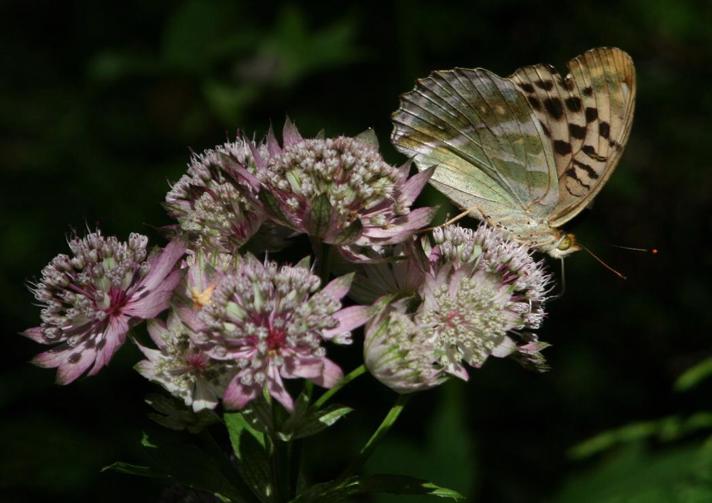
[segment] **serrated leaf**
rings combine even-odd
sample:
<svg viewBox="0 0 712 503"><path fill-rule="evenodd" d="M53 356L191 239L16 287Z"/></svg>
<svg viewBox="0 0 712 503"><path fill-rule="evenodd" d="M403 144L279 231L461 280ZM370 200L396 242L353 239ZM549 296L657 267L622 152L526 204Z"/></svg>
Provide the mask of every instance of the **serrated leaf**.
<svg viewBox="0 0 712 503"><path fill-rule="evenodd" d="M146 403L152 407L156 413L148 413L148 416L151 420L164 427L176 431L186 431L197 434L208 426L221 422L219 417L213 410L203 410L199 412L195 412L181 401L174 398L158 394L150 394L145 399Z"/></svg>
<svg viewBox="0 0 712 503"><path fill-rule="evenodd" d="M284 424L282 429L279 434L281 440L286 441L305 438L316 434L335 424L339 420L354 410L349 407L337 405L331 405L319 410L311 410L304 414L291 416Z"/></svg>
<svg viewBox="0 0 712 503"><path fill-rule="evenodd" d="M158 473L162 473L191 488L209 492L222 499L239 503L248 503L254 499L237 475L237 471L224 454L217 448L209 446L200 446L194 443L189 443L167 435L149 437L144 433L141 444L147 447L145 451L150 461L150 468Z"/></svg>
<svg viewBox="0 0 712 503"><path fill-rule="evenodd" d="M247 433L253 437L254 437L263 448L265 447L265 437L264 433L259 431L252 426L242 413L238 412L224 413L224 421L226 426L233 450L236 456L240 457L240 449L241 439L244 433Z"/></svg>
<svg viewBox="0 0 712 503"><path fill-rule="evenodd" d="M245 482L262 503L271 503L274 492L272 485L270 462L270 458L264 446L252 435L243 435L239 445L239 450L237 467L240 474Z"/></svg>

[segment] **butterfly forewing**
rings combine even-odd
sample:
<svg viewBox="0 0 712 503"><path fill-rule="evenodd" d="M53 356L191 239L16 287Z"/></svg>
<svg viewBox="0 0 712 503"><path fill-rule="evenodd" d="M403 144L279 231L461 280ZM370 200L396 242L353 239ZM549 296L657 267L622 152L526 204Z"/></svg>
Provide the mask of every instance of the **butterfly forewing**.
<svg viewBox="0 0 712 503"><path fill-rule="evenodd" d="M596 48L581 55L568 62L569 75L562 77L551 65L534 65L518 69L510 78L525 96L531 108L541 123L553 150L559 179L559 201L549 218L549 225L559 226L574 217L592 200L613 172L627 140L632 122L635 97L635 70L630 56L617 48Z"/></svg>
<svg viewBox="0 0 712 503"><path fill-rule="evenodd" d="M420 170L436 165L432 184L463 208L475 208L485 216L496 220L522 223L531 217L542 218L552 211L558 200L557 174L552 152L542 126L528 105L525 97L511 80L502 78L484 69L457 69L433 72L428 78L419 80L414 90L402 95L400 107L393 115L394 128L392 140L398 150L414 159Z"/></svg>

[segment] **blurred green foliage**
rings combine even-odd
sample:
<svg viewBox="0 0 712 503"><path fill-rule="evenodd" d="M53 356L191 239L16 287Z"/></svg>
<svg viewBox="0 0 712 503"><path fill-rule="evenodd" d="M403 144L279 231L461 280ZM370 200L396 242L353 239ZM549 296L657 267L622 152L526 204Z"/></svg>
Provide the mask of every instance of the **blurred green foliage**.
<svg viewBox="0 0 712 503"><path fill-rule="evenodd" d="M106 233L145 232L159 242L157 228L168 223L160 205L168 184L179 177L191 152L214 145L240 129L260 135L289 114L305 133L354 134L373 126L390 162L402 161L388 145L389 115L397 106L397 96L434 68L482 66L506 75L523 64L549 62L559 65L584 50L599 45L616 45L631 53L638 68L638 104L631 138L617 171L597 199L594 210L578 217L571 230L631 278L622 283L582 253L566 261L566 296L553 302L542 334L553 369L547 376L533 375L506 361L491 361L468 382L417 396L368 468L421 476L468 494L476 502L711 502L709 430L710 390L709 363L678 381L678 388L698 387L685 394L673 392L673 383L685 370L712 356L710 271L712 267L712 173L709 122L712 117L712 4L703 1L647 0L552 2L521 1L332 3L251 3L220 0L169 2L11 1L0 3L0 131L0 313L6 345L0 377L0 501L66 501L172 501L172 493L153 482L98 470L114 461L136 459L148 409L142 400L152 388L130 369L139 354L128 343L105 372L62 389L52 384L53 374L26 364L40 348L16 334L39 320L25 285L53 255L65 249L64 238L69 229L101 224ZM380 419L394 397L366 376L338 398L357 410L328 433L328 440L305 442L313 482L335 475ZM660 248L656 257L607 248L609 243ZM359 364L357 347L332 351L347 369ZM431 189L422 201L441 204L441 216L452 209ZM417 501L406 496L377 501Z"/></svg>

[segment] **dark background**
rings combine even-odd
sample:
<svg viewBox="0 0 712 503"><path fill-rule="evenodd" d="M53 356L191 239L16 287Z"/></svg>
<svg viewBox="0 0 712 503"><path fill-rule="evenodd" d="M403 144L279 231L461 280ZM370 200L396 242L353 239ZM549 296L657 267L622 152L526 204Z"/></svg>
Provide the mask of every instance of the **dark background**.
<svg viewBox="0 0 712 503"><path fill-rule="evenodd" d="M674 380L686 369L712 355L710 272L712 217L712 3L671 0L623 0L607 6L600 2L473 1L465 4L426 2L252 4L223 1L147 2L2 2L0 9L0 317L3 339L0 378L0 501L158 501L163 489L153 482L98 470L116 460L139 461L138 439L148 422L143 396L154 389L132 370L138 351L128 343L103 373L62 388L53 385L53 372L33 367L26 362L42 348L17 334L39 320L26 285L55 254L66 251L65 237L71 228L100 225L107 235L141 231L160 243L155 227L169 223L160 205L169 184L182 174L190 153L220 143L239 129L263 135L270 121L279 127L287 113L305 133L353 134L374 126L389 161L404 161L388 144L390 114L397 106L397 96L432 69L480 65L504 75L525 64L549 62L558 66L582 51L600 45L620 46L632 55L638 70L638 100L632 133L620 166L590 210L569 227L581 240L630 277L622 282L582 252L566 260L567 294L550 304L550 314L541 332L553 370L544 376L527 372L508 360L490 361L466 383L454 383L416 397L369 468L427 477L468 494L473 502L625 502L712 501L708 454L709 416L698 412L712 407L709 384L687 392L673 392ZM340 398L358 408L352 418L307 446L315 480L326 476L353 454L390 405L393 395L366 376ZM335 353L346 368L358 365L358 345ZM621 251L610 244L659 248L658 256ZM597 443L572 451L572 446L603 432ZM437 195L430 190L422 202L437 202ZM417 501L406 496L378 501Z"/></svg>

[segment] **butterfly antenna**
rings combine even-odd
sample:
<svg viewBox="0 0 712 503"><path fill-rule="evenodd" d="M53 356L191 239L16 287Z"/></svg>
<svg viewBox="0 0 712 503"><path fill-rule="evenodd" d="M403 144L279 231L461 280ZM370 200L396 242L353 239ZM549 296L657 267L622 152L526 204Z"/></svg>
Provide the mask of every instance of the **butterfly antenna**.
<svg viewBox="0 0 712 503"><path fill-rule="evenodd" d="M611 245L611 246L622 249L631 251L635 251L645 253L649 253L653 255L657 255L660 251L656 248L647 248L631 247L627 246L617 245L613 244L615 245Z"/></svg>
<svg viewBox="0 0 712 503"><path fill-rule="evenodd" d="M607 269L623 280L627 280L627 277L615 269L604 261L585 246L578 241L578 245L580 246L588 253L597 261Z"/></svg>

